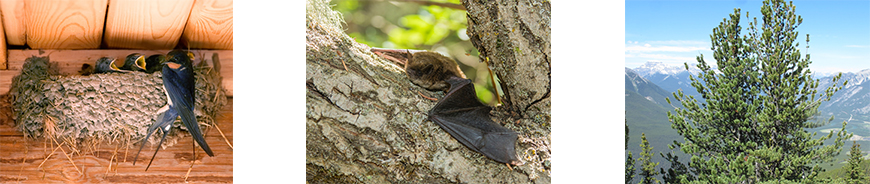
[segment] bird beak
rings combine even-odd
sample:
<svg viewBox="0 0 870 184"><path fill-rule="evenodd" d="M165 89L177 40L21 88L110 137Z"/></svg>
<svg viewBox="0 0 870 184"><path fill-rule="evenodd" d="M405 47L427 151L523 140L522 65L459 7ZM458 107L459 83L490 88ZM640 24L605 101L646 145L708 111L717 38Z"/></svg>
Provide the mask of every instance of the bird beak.
<svg viewBox="0 0 870 184"><path fill-rule="evenodd" d="M146 67L146 62L145 57L146 56L142 55L141 56L140 55L136 61L136 63L141 69L145 69Z"/></svg>

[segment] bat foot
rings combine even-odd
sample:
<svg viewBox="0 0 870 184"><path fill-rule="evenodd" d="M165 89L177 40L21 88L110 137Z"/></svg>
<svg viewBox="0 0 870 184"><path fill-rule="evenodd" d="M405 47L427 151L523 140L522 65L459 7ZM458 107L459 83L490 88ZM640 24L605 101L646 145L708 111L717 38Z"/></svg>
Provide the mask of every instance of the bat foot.
<svg viewBox="0 0 870 184"><path fill-rule="evenodd" d="M524 165L524 163L520 161L516 160L512 161L510 161L512 162L507 165L512 165L519 166Z"/></svg>
<svg viewBox="0 0 870 184"><path fill-rule="evenodd" d="M422 96L422 97L432 101L436 101L439 99L435 98L429 97L421 93L422 92L417 91L420 96Z"/></svg>

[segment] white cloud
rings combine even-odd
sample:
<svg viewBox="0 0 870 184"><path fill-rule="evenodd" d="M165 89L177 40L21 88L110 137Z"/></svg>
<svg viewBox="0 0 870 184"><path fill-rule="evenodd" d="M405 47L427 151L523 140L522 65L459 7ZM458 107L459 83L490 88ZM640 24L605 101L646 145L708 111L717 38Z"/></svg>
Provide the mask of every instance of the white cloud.
<svg viewBox="0 0 870 184"><path fill-rule="evenodd" d="M648 54L640 53L638 54L626 54L625 57L628 58L642 58L646 60L651 60L662 61L660 60L675 61L684 62L695 61L695 57L687 57L670 55L662 54Z"/></svg>
<svg viewBox="0 0 870 184"><path fill-rule="evenodd" d="M626 52L687 52L700 51L709 50L708 48L702 47L686 46L682 47L674 46L653 46L649 44L645 44L642 46L626 46L625 48Z"/></svg>
<svg viewBox="0 0 870 184"><path fill-rule="evenodd" d="M692 40L668 40L664 41L651 41L647 43L654 44L673 45L694 45L696 46L701 45L709 45L709 43L708 42Z"/></svg>
<svg viewBox="0 0 870 184"><path fill-rule="evenodd" d="M625 45L625 50L624 55L627 66L630 64L642 64L648 62L660 62L671 65L681 65L684 63L688 63L692 64L697 62L696 57L703 53L705 54L705 60L712 60L709 47L707 43L702 41L686 40L666 40L664 41L646 41L638 43L635 41L628 41L629 43Z"/></svg>
<svg viewBox="0 0 870 184"><path fill-rule="evenodd" d="M643 42L641 46L637 41L628 41L625 47L625 51L630 53L643 52L684 52L705 51L710 49L704 45L708 44L702 41L686 40L667 40L663 41L651 41Z"/></svg>

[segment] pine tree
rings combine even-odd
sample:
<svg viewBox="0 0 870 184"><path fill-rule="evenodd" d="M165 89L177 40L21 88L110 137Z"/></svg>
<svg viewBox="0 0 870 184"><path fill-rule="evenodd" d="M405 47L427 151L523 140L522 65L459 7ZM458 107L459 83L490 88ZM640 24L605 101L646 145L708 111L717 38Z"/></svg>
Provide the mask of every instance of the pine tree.
<svg viewBox="0 0 870 184"><path fill-rule="evenodd" d="M628 151L627 156L625 163L625 183L628 184L632 183L632 181L636 173L635 172L635 162L632 155L631 151ZM627 151L627 144L629 140L629 128L627 124L627 120L626 119L625 138L625 148Z"/></svg>
<svg viewBox="0 0 870 184"><path fill-rule="evenodd" d="M867 178L867 174L861 166L863 160L863 155L860 149L860 144L853 140L853 145L850 152L850 158L848 162L849 168L849 180L848 178L850 184L857 184L866 183Z"/></svg>
<svg viewBox="0 0 870 184"><path fill-rule="evenodd" d="M787 5L783 0L765 0L761 9L763 23L759 27L756 19L749 23L748 35L741 35L740 8L713 29L711 37L714 63L707 64L702 55L697 57L697 66L701 71L697 77L691 77L692 84L706 101L701 105L694 97L685 95L680 91L673 94L683 107L667 114L674 129L685 138L683 142L677 144L681 151L691 156L688 166L697 179L696 183L754 183L762 181L812 181L821 170L819 163L832 160L839 153L846 138L845 122L840 130L817 139L812 138L815 134L804 129L819 125L809 121L821 102L829 100L833 93L841 89L843 85L834 85L817 94L818 81L811 78L809 53L803 59L796 40L799 33L795 30L803 19L795 13L795 7L790 1ZM824 145L836 133L834 144ZM839 75L833 78L833 84L839 83ZM684 178L681 183L691 182Z"/></svg>
<svg viewBox="0 0 870 184"><path fill-rule="evenodd" d="M628 157L626 158L625 167L625 183L628 184L632 183L632 181L635 175L636 175L635 170L635 162L632 155L631 151L628 151Z"/></svg>
<svg viewBox="0 0 870 184"><path fill-rule="evenodd" d="M663 168L660 168L660 172L663 176L662 179L664 183L685 183L682 181L693 181L694 177L689 174L689 171L685 164L679 161L679 157L674 153L675 148L673 144L668 144L669 148L671 152L667 154L660 153L660 157L661 156L670 163L670 167L667 171Z"/></svg>
<svg viewBox="0 0 870 184"><path fill-rule="evenodd" d="M638 159L641 164L641 170L640 175L642 178L640 182L642 184L658 183L657 177L655 176L659 174L656 170L656 166L660 163L650 161L654 152L652 152L653 147L649 143L646 138L644 133L642 133L642 143L640 144L642 151Z"/></svg>

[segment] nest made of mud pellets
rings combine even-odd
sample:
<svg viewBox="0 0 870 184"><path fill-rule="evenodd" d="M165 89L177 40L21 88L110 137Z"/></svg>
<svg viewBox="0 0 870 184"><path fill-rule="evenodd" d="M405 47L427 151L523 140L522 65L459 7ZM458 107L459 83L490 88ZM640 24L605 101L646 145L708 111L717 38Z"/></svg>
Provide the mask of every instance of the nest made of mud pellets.
<svg viewBox="0 0 870 184"><path fill-rule="evenodd" d="M146 135L148 126L156 122L157 110L167 104L167 98L164 91L161 71L150 74L140 72L93 74L87 76L75 75L68 76L58 75L49 62L49 57L34 57L26 58L21 74L13 78L9 96L17 129L21 131L28 137L43 137L55 139L59 142L65 141L69 144L78 144L84 141L94 142L105 141L131 144L140 141ZM211 66L201 61L194 67L196 84L196 104L194 112L204 132L215 123L215 118L227 99L222 85L220 73L212 66L221 66L214 60ZM186 129L178 119L173 125L175 130L168 135L165 146L171 146L187 132L179 133L176 128ZM153 136L149 140L153 145L159 137Z"/></svg>

